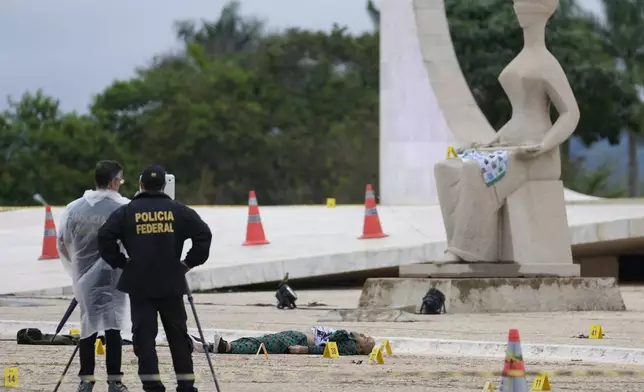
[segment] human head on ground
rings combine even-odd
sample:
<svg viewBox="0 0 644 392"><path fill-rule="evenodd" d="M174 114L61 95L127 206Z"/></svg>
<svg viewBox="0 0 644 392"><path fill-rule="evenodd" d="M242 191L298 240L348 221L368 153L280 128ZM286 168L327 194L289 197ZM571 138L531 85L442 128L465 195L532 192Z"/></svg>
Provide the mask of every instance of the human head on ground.
<svg viewBox="0 0 644 392"><path fill-rule="evenodd" d="M146 168L141 174L139 182L141 191L156 192L163 192L165 188L166 184L165 178L166 172L165 168L159 165L153 165Z"/></svg>
<svg viewBox="0 0 644 392"><path fill-rule="evenodd" d="M123 173L123 167L118 162L111 160L104 160L97 162L95 169L95 184L97 189L118 191L120 187L124 182Z"/></svg>
<svg viewBox="0 0 644 392"><path fill-rule="evenodd" d="M359 353L363 355L370 354L373 349L375 345L375 339L362 333L356 332L351 332L356 341L356 345Z"/></svg>

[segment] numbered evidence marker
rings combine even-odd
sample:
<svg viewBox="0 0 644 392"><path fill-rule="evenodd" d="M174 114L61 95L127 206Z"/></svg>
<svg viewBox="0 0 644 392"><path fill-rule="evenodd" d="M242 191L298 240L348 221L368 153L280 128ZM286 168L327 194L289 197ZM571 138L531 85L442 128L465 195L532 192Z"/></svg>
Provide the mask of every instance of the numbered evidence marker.
<svg viewBox="0 0 644 392"><path fill-rule="evenodd" d="M334 198L327 198L326 201L326 207L328 208L332 208L336 207L336 199Z"/></svg>
<svg viewBox="0 0 644 392"><path fill-rule="evenodd" d="M338 349L337 344L336 342L327 342L327 343L324 350L323 357L326 358L337 358L339 357L339 353Z"/></svg>
<svg viewBox="0 0 644 392"><path fill-rule="evenodd" d="M97 355L104 355L105 353L105 347L101 339L99 338L97 338L95 344L95 351Z"/></svg>
<svg viewBox="0 0 644 392"><path fill-rule="evenodd" d="M593 324L590 328L589 337L591 339L603 339L603 331L601 325L597 324Z"/></svg>
<svg viewBox="0 0 644 392"><path fill-rule="evenodd" d="M76 336L80 336L80 329L70 329L69 334L69 335Z"/></svg>
<svg viewBox="0 0 644 392"><path fill-rule="evenodd" d="M256 357L260 354L259 353L263 351L264 355L267 360L269 359L267 350L264 344L265 343L261 343L255 357Z"/></svg>
<svg viewBox="0 0 644 392"><path fill-rule="evenodd" d="M484 385L482 392L495 392L495 389L493 385L490 381L487 381Z"/></svg>
<svg viewBox="0 0 644 392"><path fill-rule="evenodd" d="M387 354L388 355L392 355L392 351L390 343L388 339L385 339L381 342L380 347L380 351Z"/></svg>
<svg viewBox="0 0 644 392"><path fill-rule="evenodd" d="M550 384L547 373L542 373L535 377L535 378L532 385L532 391L550 391L552 390Z"/></svg>
<svg viewBox="0 0 644 392"><path fill-rule="evenodd" d="M384 364L384 358L380 347L374 347L371 353L370 353L368 362L369 364L373 363Z"/></svg>
<svg viewBox="0 0 644 392"><path fill-rule="evenodd" d="M19 387L19 373L18 368L5 368L4 371L4 387Z"/></svg>
<svg viewBox="0 0 644 392"><path fill-rule="evenodd" d="M447 159L454 158L458 158L458 156L455 150L452 146L448 146L447 153Z"/></svg>

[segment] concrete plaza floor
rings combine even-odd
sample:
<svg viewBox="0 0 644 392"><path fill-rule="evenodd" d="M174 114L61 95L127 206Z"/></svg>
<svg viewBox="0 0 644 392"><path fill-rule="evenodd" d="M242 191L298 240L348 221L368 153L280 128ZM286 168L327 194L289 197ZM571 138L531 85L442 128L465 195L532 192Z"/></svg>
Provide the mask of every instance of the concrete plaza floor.
<svg viewBox="0 0 644 392"><path fill-rule="evenodd" d="M203 328L216 329L275 331L306 328L320 324L358 331L377 336L476 340L504 342L511 327L519 329L523 343L539 343L585 345L605 345L635 348L644 348L644 337L641 333L641 327L644 323L644 287L622 287L621 291L627 308L625 312L573 312L539 313L457 314L446 314L438 316L420 316L413 322L323 322L330 310L356 308L361 290L328 290L298 291L298 309L281 311L275 308L274 292L252 292L205 294L195 294L195 301ZM11 297L0 297L0 320L50 321L57 323L66 309L71 297L27 299ZM601 340L578 339L571 336L583 333L588 334L590 326L597 323L601 324L608 338ZM69 321L79 321L79 311L76 310ZM190 327L196 327L191 314L189 320Z"/></svg>
<svg viewBox="0 0 644 392"><path fill-rule="evenodd" d="M491 381L498 388L498 377L446 375L430 372L487 371L501 371L503 362L494 360L452 357L429 357L399 356L385 357L385 365L368 365L365 357L343 357L332 359L310 356L288 355L270 355L268 361L262 356L214 355L213 360L222 392L273 392L278 391L309 392L332 391L355 392L389 391L424 392L440 391L467 392L481 391L486 381ZM51 391L61 374L67 360L73 351L73 347L33 346L19 346L12 342L0 342L0 367L19 367L20 387L13 389L0 387L4 391ZM571 377L549 376L554 391L587 391L604 392L608 391L637 392L644 390L644 378L632 377ZM526 364L527 369L587 370L615 370L615 366L575 363L534 362L527 359ZM214 384L210 376L204 354L194 353L195 371L198 378L196 385L201 391L215 391ZM136 374L136 360L129 347L124 354L122 370L125 374L124 381L132 392L142 390ZM161 376L168 391L173 390L175 385L168 347L158 347ZM61 387L60 392L74 392L77 384L78 361L75 359ZM96 376L99 380L104 379L104 355L97 358ZM97 382L95 391L104 392L108 387L102 382ZM616 366L620 369L633 369L628 366Z"/></svg>
<svg viewBox="0 0 644 392"><path fill-rule="evenodd" d="M628 311L622 312L590 312L450 315L426 316L426 320L410 322L339 322L331 323L319 322L332 309L355 308L361 290L299 291L298 310L279 310L275 309L273 292L251 292L194 295L203 328L265 331L300 330L319 324L381 336L506 341L509 328L519 328L522 343L593 345L644 348L644 339L640 333L644 315L644 287L623 287L622 291ZM498 386L498 377L484 376L435 375L431 372L449 372L468 371L497 372L502 369L503 360L460 356L400 355L393 346L394 356L385 358L385 365L367 365L366 357L343 357L331 360L310 356L270 355L268 362L264 357L215 355L214 360L223 391L273 391L278 387L300 392L319 391L384 391L394 387L407 391L480 391L487 380ZM14 336L4 334L0 343L0 367L20 367L21 390L52 390L73 347L17 346ZM69 298L30 298L0 297L0 320L58 322L69 302ZM551 381L555 390L586 391L644 391L644 376L595 376L589 377L552 375ZM642 366L591 363L587 361L544 361L525 357L527 371L548 371L581 370L606 372L617 369L644 371ZM130 346L126 346L123 362L127 382L133 391L141 390L136 374L135 358ZM198 385L201 390L214 390L203 354L195 354L196 371L200 375ZM163 343L159 348L161 366L169 389L174 387L169 350ZM601 340L577 339L571 336L587 332L594 322L602 325L609 338ZM76 382L77 362L75 360L61 391L73 391ZM104 375L103 357L99 357L96 376ZM101 382L95 390L101 391L107 388ZM70 320L78 321L78 310ZM189 316L190 324L194 327L193 317Z"/></svg>

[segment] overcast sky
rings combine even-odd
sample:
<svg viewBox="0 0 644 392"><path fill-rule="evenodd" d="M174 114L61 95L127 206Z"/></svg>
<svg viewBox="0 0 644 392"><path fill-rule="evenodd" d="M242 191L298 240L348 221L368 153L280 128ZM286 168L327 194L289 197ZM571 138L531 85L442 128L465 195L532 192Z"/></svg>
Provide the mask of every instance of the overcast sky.
<svg viewBox="0 0 644 392"><path fill-rule="evenodd" d="M34 91L40 87L47 94L60 98L62 109L85 111L92 95L101 91L115 79L123 79L132 76L134 67L146 64L154 55L172 48L176 43L172 25L175 20L197 18L216 19L227 0L0 0L0 108L5 108L7 94L17 100L25 90ZM328 30L334 22L348 26L352 32L371 30L371 24L365 10L366 0L241 0L242 13L264 18L273 29L294 26ZM588 9L599 10L599 0L578 0Z"/></svg>

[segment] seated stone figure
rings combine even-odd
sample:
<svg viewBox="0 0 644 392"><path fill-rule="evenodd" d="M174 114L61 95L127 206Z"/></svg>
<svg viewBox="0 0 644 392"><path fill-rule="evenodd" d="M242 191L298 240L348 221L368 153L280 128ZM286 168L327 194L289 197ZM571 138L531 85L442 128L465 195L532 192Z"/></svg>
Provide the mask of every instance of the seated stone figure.
<svg viewBox="0 0 644 392"><path fill-rule="evenodd" d="M539 181L559 181L561 173L559 146L571 136L579 121L579 108L566 76L560 64L548 50L545 44L545 25L557 7L559 0L514 0L514 9L524 35L524 48L500 74L499 81L512 105L512 117L497 133L493 139L485 143L473 143L464 150L459 150L459 159L447 159L436 164L435 171L438 195L447 235L447 249L442 263L459 262L506 262L514 260L500 260L503 236L501 210L507 198L528 182ZM550 102L556 107L559 116L553 126L549 113Z"/></svg>

